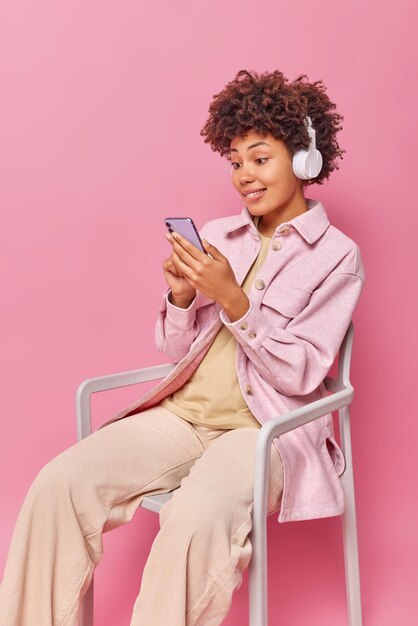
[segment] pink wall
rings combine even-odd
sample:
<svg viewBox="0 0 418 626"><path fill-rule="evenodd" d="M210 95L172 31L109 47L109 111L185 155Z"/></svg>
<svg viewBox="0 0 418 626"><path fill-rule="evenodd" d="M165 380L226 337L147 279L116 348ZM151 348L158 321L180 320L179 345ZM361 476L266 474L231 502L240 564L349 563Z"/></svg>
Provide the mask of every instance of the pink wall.
<svg viewBox="0 0 418 626"><path fill-rule="evenodd" d="M192 215L199 226L212 217L239 212L242 204L230 186L229 168L198 136L211 98L240 69L271 70L278 67L293 79L299 72L323 80L346 119L341 143L348 150L341 167L324 187L310 188L310 195L323 201L334 224L360 243L368 281L355 317L353 381L356 388L352 424L365 626L416 625L417 558L418 554L416 344L416 199L412 197L417 149L416 98L416 4L409 0L376 3L368 0L340 3L329 0L293 3L230 1L160 3L30 0L2 0L0 7L0 197L2 216L0 240L2 335L2 369L0 567L2 571L14 522L25 494L35 474L48 460L76 441L74 392L85 378L163 362L153 343L154 319L164 285L160 265L168 250L161 218L174 211ZM342 545L339 518L278 525L270 519L270 607L272 624L338 626L346 625ZM131 523L105 535L105 555L97 571L97 625L128 625L143 566L158 523L156 515L140 510ZM125 393L110 393L94 402L97 424L136 398L141 391L134 388ZM246 582L237 594L226 626L246 623Z"/></svg>

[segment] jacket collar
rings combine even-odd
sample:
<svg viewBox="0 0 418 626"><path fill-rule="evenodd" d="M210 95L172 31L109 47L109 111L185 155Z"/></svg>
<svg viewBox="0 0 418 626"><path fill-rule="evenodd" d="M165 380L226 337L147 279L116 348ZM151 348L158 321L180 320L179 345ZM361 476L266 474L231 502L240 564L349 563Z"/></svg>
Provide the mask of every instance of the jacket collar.
<svg viewBox="0 0 418 626"><path fill-rule="evenodd" d="M288 225L294 227L305 240L310 244L315 243L325 232L328 228L330 224L327 214L324 207L321 202L313 199L307 199L308 210L292 219L277 226L275 233L284 225ZM244 226L249 226L250 230L256 230L252 217L245 205L240 215L234 216L227 218L225 233L230 233Z"/></svg>

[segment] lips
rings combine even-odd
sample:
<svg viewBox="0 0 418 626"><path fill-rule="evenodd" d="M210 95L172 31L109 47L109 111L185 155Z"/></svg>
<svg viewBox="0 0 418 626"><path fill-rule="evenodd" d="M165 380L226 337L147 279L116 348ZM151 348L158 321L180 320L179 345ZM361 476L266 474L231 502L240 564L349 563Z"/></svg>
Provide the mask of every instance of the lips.
<svg viewBox="0 0 418 626"><path fill-rule="evenodd" d="M248 199L257 198L261 196L266 190L266 188L260 188L258 189L250 190L243 192L242 192L245 198L246 197Z"/></svg>

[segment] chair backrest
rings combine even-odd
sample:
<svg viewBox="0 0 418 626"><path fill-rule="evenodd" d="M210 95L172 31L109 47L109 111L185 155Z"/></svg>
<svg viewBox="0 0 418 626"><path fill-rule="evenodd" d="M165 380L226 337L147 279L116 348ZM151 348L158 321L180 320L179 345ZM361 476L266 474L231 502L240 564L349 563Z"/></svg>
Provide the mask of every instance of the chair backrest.
<svg viewBox="0 0 418 626"><path fill-rule="evenodd" d="M351 321L340 347L338 357L338 370L337 379L330 376L325 377L324 383L328 391L333 392L338 391L348 386L351 386L350 379L350 372L352 348L353 344L354 330L353 322Z"/></svg>
<svg viewBox="0 0 418 626"><path fill-rule="evenodd" d="M345 388L351 388L352 393L354 392L350 380L350 374L351 358L354 334L354 326L352 321L351 321L340 347L338 357L338 371L337 378L327 376L324 381L325 386L329 392L335 392ZM347 473L347 468L349 469L349 473L352 474L352 459L351 440L350 417L350 407L348 405L338 410L339 418L340 446L346 462L346 468L340 478ZM343 483L344 489L346 491L345 483Z"/></svg>

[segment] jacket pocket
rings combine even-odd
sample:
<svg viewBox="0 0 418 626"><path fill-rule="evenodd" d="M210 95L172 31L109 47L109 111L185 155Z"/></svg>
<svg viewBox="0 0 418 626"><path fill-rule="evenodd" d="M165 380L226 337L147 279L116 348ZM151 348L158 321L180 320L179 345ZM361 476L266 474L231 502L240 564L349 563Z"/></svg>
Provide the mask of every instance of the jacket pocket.
<svg viewBox="0 0 418 626"><path fill-rule="evenodd" d="M326 458L330 457L334 468L338 476L340 476L344 472L345 468L345 459L342 451L338 444L333 436L327 435L324 445L324 454L328 457Z"/></svg>
<svg viewBox="0 0 418 626"><path fill-rule="evenodd" d="M273 284L268 287L262 300L261 304L280 313L285 317L290 318L296 317L308 304L311 296L311 292L285 284Z"/></svg>

